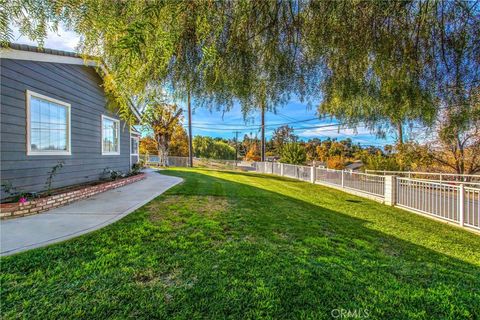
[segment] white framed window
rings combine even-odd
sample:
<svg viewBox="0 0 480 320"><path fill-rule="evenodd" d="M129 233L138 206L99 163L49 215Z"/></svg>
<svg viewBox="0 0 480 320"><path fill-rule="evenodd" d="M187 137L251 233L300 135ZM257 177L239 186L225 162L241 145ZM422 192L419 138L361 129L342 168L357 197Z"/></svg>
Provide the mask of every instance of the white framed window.
<svg viewBox="0 0 480 320"><path fill-rule="evenodd" d="M28 90L26 91L27 117L27 155L71 155L71 131L70 127L71 117L71 104Z"/></svg>
<svg viewBox="0 0 480 320"><path fill-rule="evenodd" d="M103 115L102 116L102 155L120 155L120 120L116 119Z"/></svg>
<svg viewBox="0 0 480 320"><path fill-rule="evenodd" d="M139 137L135 136L131 136L131 155L137 155L138 157L139 151Z"/></svg>

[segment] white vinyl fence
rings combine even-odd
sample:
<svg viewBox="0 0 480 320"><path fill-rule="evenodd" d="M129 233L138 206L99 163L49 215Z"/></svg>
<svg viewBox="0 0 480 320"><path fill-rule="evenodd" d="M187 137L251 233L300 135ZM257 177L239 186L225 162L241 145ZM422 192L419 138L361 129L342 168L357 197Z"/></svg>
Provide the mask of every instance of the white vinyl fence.
<svg viewBox="0 0 480 320"><path fill-rule="evenodd" d="M379 175L394 175L400 177L431 181L436 182L450 182L454 184L464 184L467 186L471 186L476 188L480 188L480 175L476 174L467 174L445 173L420 172L410 171L397 171L375 170L366 170L367 174L368 173Z"/></svg>
<svg viewBox="0 0 480 320"><path fill-rule="evenodd" d="M187 157L168 156L167 159L168 165L170 166L187 167L188 165L188 157ZM144 161L148 164L158 164L159 162L159 157L156 155L140 155L140 159Z"/></svg>
<svg viewBox="0 0 480 320"><path fill-rule="evenodd" d="M242 161L213 159L199 158L193 157L193 167L206 168L224 170L249 169L252 163L247 163ZM169 156L167 159L168 166L177 167L189 167L189 158L185 157ZM154 155L141 155L140 158L148 165L157 165L159 161L158 156Z"/></svg>
<svg viewBox="0 0 480 320"><path fill-rule="evenodd" d="M463 208L463 224L469 227L480 229L480 189L476 188L464 187L464 196L465 202Z"/></svg>
<svg viewBox="0 0 480 320"><path fill-rule="evenodd" d="M168 164L170 166L184 167L188 167L189 163L189 158L187 157L181 157L171 156L167 158Z"/></svg>
<svg viewBox="0 0 480 320"><path fill-rule="evenodd" d="M283 164L284 169L284 176L285 176L302 180L306 181L310 181L311 177L311 167L303 166L291 165L287 164Z"/></svg>
<svg viewBox="0 0 480 320"><path fill-rule="evenodd" d="M385 177L369 174L353 172L343 172L343 187L352 189L377 196L383 197L385 193Z"/></svg>
<svg viewBox="0 0 480 320"><path fill-rule="evenodd" d="M405 178L397 178L397 193L396 204L401 207L409 208L423 213L430 214L443 219L456 222L459 221L458 210L458 201L459 199L457 186Z"/></svg>
<svg viewBox="0 0 480 320"><path fill-rule="evenodd" d="M259 162L254 165L257 172L279 175L306 181L328 185L363 196L396 206L444 220L452 222L464 227L480 230L480 188L470 186L463 184L457 184L447 181L431 181L386 175L379 175L311 167L267 162Z"/></svg>

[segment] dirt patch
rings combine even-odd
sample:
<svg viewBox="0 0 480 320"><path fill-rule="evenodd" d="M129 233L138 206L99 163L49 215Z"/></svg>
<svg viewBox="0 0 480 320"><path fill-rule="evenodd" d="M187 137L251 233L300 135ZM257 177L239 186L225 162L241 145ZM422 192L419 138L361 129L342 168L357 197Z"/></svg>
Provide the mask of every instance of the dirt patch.
<svg viewBox="0 0 480 320"><path fill-rule="evenodd" d="M146 207L151 212L150 219L153 222L161 221L166 219L173 220L174 224L177 225L181 222L181 216L188 216L192 214L199 214L206 217L212 217L216 216L220 213L227 211L230 205L228 199L225 197L203 196L180 196L177 195L173 196L168 196L161 201L152 203Z"/></svg>
<svg viewBox="0 0 480 320"><path fill-rule="evenodd" d="M401 254L401 250L388 241L382 241L380 245L380 249L383 254L390 257L399 257Z"/></svg>
<svg viewBox="0 0 480 320"><path fill-rule="evenodd" d="M169 303L173 298L171 289L175 290L177 288L184 289L188 289L193 287L198 280L196 276L186 279L184 279L181 268L175 268L167 272L159 274L155 274L152 270L144 270L136 274L135 274L134 278L137 285L142 287L153 286L158 286L163 287L165 294L164 298L166 303Z"/></svg>
<svg viewBox="0 0 480 320"><path fill-rule="evenodd" d="M152 270L144 270L140 272L139 272L134 275L134 279L137 284L142 285L150 285L159 281L157 280L159 279Z"/></svg>
<svg viewBox="0 0 480 320"><path fill-rule="evenodd" d="M286 233L278 231L275 231L274 234L277 239L286 240L290 239L290 236Z"/></svg>

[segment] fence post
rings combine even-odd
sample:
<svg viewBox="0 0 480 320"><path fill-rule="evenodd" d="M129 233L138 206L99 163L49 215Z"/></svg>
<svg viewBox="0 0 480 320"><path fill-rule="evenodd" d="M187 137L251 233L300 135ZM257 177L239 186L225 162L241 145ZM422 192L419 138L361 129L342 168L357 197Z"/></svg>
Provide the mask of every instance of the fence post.
<svg viewBox="0 0 480 320"><path fill-rule="evenodd" d="M274 174L274 163L272 160L271 164L272 162L271 169L271 174Z"/></svg>
<svg viewBox="0 0 480 320"><path fill-rule="evenodd" d="M268 172L267 169L267 162L264 162L264 169L263 173L267 173Z"/></svg>
<svg viewBox="0 0 480 320"><path fill-rule="evenodd" d="M341 187L344 188L344 172L342 169L341 174Z"/></svg>
<svg viewBox="0 0 480 320"><path fill-rule="evenodd" d="M311 183L315 183L316 179L316 170L315 166L312 166L311 168L310 181Z"/></svg>
<svg viewBox="0 0 480 320"><path fill-rule="evenodd" d="M458 199L459 203L458 210L459 225L463 227L464 223L464 204L465 194L464 185L462 184L459 185L458 194L459 198Z"/></svg>
<svg viewBox="0 0 480 320"><path fill-rule="evenodd" d="M284 164L282 163L280 163L280 175L283 176L284 174Z"/></svg>
<svg viewBox="0 0 480 320"><path fill-rule="evenodd" d="M384 183L385 191L384 189L385 204L388 205L394 206L396 203L396 193L397 189L396 180L396 176L385 176L385 185Z"/></svg>

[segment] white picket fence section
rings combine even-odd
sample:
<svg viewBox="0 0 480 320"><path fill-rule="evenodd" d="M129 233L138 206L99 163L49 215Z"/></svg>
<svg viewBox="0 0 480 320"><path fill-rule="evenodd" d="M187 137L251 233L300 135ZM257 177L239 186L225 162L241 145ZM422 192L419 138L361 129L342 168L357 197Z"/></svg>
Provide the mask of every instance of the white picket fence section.
<svg viewBox="0 0 480 320"><path fill-rule="evenodd" d="M480 229L480 189L478 188L464 187L464 196L465 202L463 208L463 225L473 228Z"/></svg>
<svg viewBox="0 0 480 320"><path fill-rule="evenodd" d="M408 171L398 171L376 170L366 170L366 173L374 174L379 175L394 175L400 177L410 178L419 180L423 180L437 182L442 182L456 184L462 184L476 188L480 188L480 175L476 174L467 174L445 173L424 172Z"/></svg>
<svg viewBox="0 0 480 320"><path fill-rule="evenodd" d="M353 172L344 172L343 175L344 187L360 191L366 193L374 195L383 197L385 193L385 177L369 174Z"/></svg>
<svg viewBox="0 0 480 320"><path fill-rule="evenodd" d="M184 167L188 167L189 162L189 158L187 157L180 157L174 156L170 156L167 158L168 164L169 166ZM151 158L149 162L153 162ZM157 156L157 161L155 162L158 162L158 158Z"/></svg>
<svg viewBox="0 0 480 320"><path fill-rule="evenodd" d="M397 193L396 202L397 206L409 208L427 214L431 214L439 218L455 222L459 221L458 209L459 203L458 187L457 186L405 178L397 178Z"/></svg>
<svg viewBox="0 0 480 320"><path fill-rule="evenodd" d="M470 186L462 184L457 184L447 181L430 181L418 179L399 177L392 175L380 175L295 165L267 162L258 162L254 164L256 172L278 175L311 182L329 185L347 191L353 191L356 195L363 196L406 209L410 211L423 214L454 223L463 227L480 231L480 188Z"/></svg>

